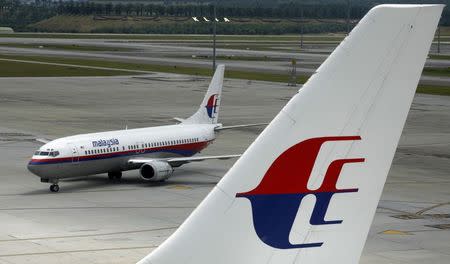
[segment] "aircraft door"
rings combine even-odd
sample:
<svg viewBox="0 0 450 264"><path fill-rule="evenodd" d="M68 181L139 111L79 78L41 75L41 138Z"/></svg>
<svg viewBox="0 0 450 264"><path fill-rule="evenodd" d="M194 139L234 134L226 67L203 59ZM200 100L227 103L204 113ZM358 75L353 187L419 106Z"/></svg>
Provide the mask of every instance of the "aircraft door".
<svg viewBox="0 0 450 264"><path fill-rule="evenodd" d="M72 163L76 163L75 164L79 163L79 152L77 146L73 144L68 144L69 147L71 152L72 158Z"/></svg>

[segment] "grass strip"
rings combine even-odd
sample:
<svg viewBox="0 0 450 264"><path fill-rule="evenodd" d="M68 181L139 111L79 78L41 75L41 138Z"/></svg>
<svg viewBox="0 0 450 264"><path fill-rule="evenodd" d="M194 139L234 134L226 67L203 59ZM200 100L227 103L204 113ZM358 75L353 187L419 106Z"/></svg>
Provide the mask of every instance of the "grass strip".
<svg viewBox="0 0 450 264"><path fill-rule="evenodd" d="M118 47L98 46L87 45L65 44L55 44L21 43L0 43L0 46L6 47L25 48L35 48L44 49L61 50L84 51L111 51L109 52L118 51L132 51L135 49Z"/></svg>
<svg viewBox="0 0 450 264"><path fill-rule="evenodd" d="M188 34L184 35L168 34L99 34L77 33L1 33L0 38L4 37L11 38L46 38L69 39L109 39L142 40L188 40L190 41L195 40L211 40L212 36L207 34L205 35L192 35ZM277 41L299 41L299 35L217 35L217 40L243 40L264 41L268 40ZM341 41L344 37L344 35L333 35L329 36L325 34L320 34L316 35L304 35L304 40L319 41Z"/></svg>
<svg viewBox="0 0 450 264"><path fill-rule="evenodd" d="M439 68L425 67L423 71L424 76L425 75L434 76L446 77L450 77L450 67Z"/></svg>
<svg viewBox="0 0 450 264"><path fill-rule="evenodd" d="M430 54L429 57L430 59L445 60L450 60L450 55L446 55L434 54Z"/></svg>
<svg viewBox="0 0 450 264"><path fill-rule="evenodd" d="M423 85L419 85L416 91L418 93L426 94L439 95L446 96L450 96L450 87L446 86L437 86Z"/></svg>

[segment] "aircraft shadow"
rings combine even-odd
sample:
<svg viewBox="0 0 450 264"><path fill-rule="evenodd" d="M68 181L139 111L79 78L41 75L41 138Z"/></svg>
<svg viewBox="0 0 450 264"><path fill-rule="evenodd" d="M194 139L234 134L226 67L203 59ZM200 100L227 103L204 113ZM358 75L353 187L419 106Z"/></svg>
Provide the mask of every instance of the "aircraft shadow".
<svg viewBox="0 0 450 264"><path fill-rule="evenodd" d="M108 192L129 190L136 189L143 186L152 188L176 186L179 185L185 185L189 187L203 187L210 186L212 187L216 185L219 179L217 178L209 178L205 179L205 175L201 173L197 174L193 174L189 173L188 179L183 178L183 171L176 171L172 177L163 182L149 182L142 179L135 175L124 175L121 180L109 180L106 174L79 177L67 179L63 179L59 181L60 189L60 193L89 192ZM32 195L53 194L48 190L48 186L40 189L24 193L21 195ZM112 186L116 187L120 186L125 188L107 188Z"/></svg>

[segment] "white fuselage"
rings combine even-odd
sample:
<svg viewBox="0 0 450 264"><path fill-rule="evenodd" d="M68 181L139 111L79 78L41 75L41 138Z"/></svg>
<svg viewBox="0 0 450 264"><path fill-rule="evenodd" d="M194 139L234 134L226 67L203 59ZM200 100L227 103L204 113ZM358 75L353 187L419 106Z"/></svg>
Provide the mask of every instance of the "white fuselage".
<svg viewBox="0 0 450 264"><path fill-rule="evenodd" d="M215 139L214 129L218 124L179 124L165 126L124 130L76 135L57 139L42 146L33 156L28 165L29 170L43 179L56 179L111 172L118 172L137 168L127 162L130 158L143 157L157 159L175 157L189 157L199 152Z"/></svg>

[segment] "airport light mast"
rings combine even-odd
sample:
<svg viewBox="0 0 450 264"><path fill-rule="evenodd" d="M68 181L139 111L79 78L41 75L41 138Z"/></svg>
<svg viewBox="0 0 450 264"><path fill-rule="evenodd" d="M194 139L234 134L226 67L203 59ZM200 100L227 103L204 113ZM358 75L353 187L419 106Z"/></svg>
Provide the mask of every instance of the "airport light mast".
<svg viewBox="0 0 450 264"><path fill-rule="evenodd" d="M214 11L213 30L213 62L212 71L214 72L216 68L216 28L218 19L217 18L216 11L217 1L218 0L214 1Z"/></svg>
<svg viewBox="0 0 450 264"><path fill-rule="evenodd" d="M213 72L215 71L216 67L216 43L217 23L221 21L217 18L216 7L217 1L218 0L214 1L213 12L213 18L209 19L205 17L204 16L202 20L197 17L192 17L193 21L196 22L205 22L207 23L212 21L213 39L213 45L212 68ZM232 22L227 17L223 17L223 22L226 23Z"/></svg>

